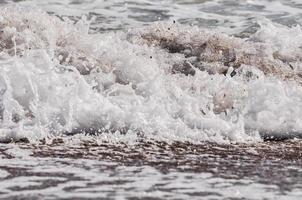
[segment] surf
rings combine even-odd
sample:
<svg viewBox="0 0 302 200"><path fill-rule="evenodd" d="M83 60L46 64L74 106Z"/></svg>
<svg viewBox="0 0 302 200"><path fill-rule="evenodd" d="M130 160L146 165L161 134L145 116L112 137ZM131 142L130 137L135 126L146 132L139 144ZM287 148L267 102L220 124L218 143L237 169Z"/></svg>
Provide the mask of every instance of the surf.
<svg viewBox="0 0 302 200"><path fill-rule="evenodd" d="M259 22L261 29L247 39L238 38L214 31L168 22L155 23L147 27L131 29L124 31L101 33L91 33L89 29L91 22L84 17L75 23L67 18L58 18L38 9L15 6L2 7L0 14L0 75L1 123L0 128L2 141L24 138L31 140L41 139L52 135L85 133L94 134L133 135L160 140L200 142L204 141L225 142L223 141L240 142L260 141L264 138L282 138L301 137L301 105L302 99L300 66L301 62L301 28L298 26L290 28L274 24L266 20ZM272 29L280 34L271 34ZM290 36L291 31L295 33L295 37Z"/></svg>

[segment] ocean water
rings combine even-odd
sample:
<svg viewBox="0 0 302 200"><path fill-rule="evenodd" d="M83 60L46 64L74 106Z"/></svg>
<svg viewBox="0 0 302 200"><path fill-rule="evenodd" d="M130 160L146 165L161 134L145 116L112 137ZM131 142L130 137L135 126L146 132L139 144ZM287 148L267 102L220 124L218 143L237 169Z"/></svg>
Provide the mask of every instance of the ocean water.
<svg viewBox="0 0 302 200"><path fill-rule="evenodd" d="M297 0L286 1L252 0L176 0L158 1L54 0L40 1L36 0L12 1L0 1L0 120L0 197L11 199L17 198L32 199L187 199L300 199L302 194L302 161L301 157L302 119L302 4Z"/></svg>

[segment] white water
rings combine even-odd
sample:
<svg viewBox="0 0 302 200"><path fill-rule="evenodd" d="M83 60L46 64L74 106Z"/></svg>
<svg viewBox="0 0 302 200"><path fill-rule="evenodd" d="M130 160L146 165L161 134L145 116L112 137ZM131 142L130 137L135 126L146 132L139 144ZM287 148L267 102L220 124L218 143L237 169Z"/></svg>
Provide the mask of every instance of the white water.
<svg viewBox="0 0 302 200"><path fill-rule="evenodd" d="M84 18L75 24L66 18L64 22L58 18L35 8L24 8L15 6L2 7L0 11L0 85L2 118L1 127L1 140L26 137L32 140L65 133L95 132L99 133L108 132L123 133L134 136L138 133L150 138L161 140L185 140L197 142L207 140L218 142L222 141L243 142L261 140L259 134L279 136L284 134L302 136L302 89L299 74L301 70L302 29L298 26L289 28L264 19L257 22L262 27L247 39L233 38L216 31L210 31L172 23L159 23L143 28L136 29L125 32L88 34L90 22ZM185 58L186 52L169 53L167 49L160 47L161 38L176 44L191 45L192 51L205 42L210 45L203 57L206 68L203 72L195 67L195 76L171 72L174 65L182 65L186 59L190 66L191 59L200 55ZM208 73L213 69L217 71L224 69L222 52L225 48L230 49L236 53L237 58L244 59L249 56L236 70L236 76L230 77L234 67L229 68L227 75ZM219 41L220 45L215 53L215 41Z"/></svg>

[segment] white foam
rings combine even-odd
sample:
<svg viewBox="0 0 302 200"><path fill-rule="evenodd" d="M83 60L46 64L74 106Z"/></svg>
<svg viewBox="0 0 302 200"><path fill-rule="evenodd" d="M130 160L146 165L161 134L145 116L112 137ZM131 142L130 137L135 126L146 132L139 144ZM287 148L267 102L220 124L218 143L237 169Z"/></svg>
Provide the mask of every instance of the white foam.
<svg viewBox="0 0 302 200"><path fill-rule="evenodd" d="M13 6L1 9L0 32L1 44L0 75L1 97L3 113L0 132L2 140L25 137L32 139L38 139L54 134L84 132L106 132L139 133L147 137L158 139L200 141L208 140L215 141L232 141L236 142L259 141L258 131L277 135L285 132L302 134L301 87L296 80L282 80L278 74L264 75L259 66L242 66L239 70L251 72L259 77L254 79L247 78L244 73L232 78L230 72L226 75L218 74L211 75L206 71L196 70L196 74L192 76L171 73L171 68L174 64L181 63L186 59L182 53L171 53L154 44L150 46L138 39L141 30L124 33L88 34L89 21L84 18L74 25L68 21L64 22L39 10ZM278 27L269 22L252 37L250 42L232 38L216 32L202 31L210 37L215 36L232 45L242 45L252 52L256 46L262 45L267 48L263 57L272 60L270 56L277 51L284 56L289 55L300 46L301 31L299 27L292 28ZM186 32L186 38L192 38L202 30L178 25L175 31ZM142 30L151 32L166 26L168 24L157 24ZM290 56L298 73L300 64L299 55ZM270 34L266 29L273 29L286 34ZM299 35L294 38L290 36L294 33Z"/></svg>

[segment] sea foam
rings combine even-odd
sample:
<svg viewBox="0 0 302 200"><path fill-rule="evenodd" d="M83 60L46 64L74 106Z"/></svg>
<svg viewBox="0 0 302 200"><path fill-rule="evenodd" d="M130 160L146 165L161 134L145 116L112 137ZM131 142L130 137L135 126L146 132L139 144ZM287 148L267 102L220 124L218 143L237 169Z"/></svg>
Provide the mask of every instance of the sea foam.
<svg viewBox="0 0 302 200"><path fill-rule="evenodd" d="M12 6L1 8L0 13L0 112L1 116L0 137L2 141L21 138L40 139L53 135L82 133L99 134L134 134L144 138L193 141L229 141L236 142L259 141L262 137L302 137L302 130L301 43L301 30L299 26L290 28L274 24L267 20L259 21L261 28L249 38L243 39L229 36L218 32L172 23L156 23L148 27L119 32L97 33L93 34L89 33L89 21L84 17L75 24L67 18L59 19L40 10Z"/></svg>

